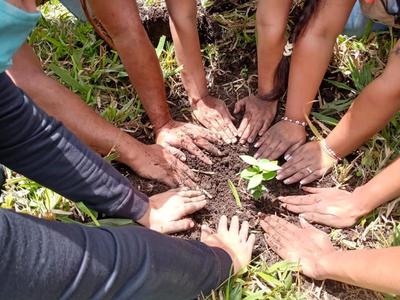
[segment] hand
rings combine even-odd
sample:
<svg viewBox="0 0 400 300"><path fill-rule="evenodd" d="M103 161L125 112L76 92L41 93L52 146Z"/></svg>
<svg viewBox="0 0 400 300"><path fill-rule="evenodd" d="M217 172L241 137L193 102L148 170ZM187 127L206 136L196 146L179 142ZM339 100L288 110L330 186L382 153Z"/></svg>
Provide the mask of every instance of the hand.
<svg viewBox="0 0 400 300"><path fill-rule="evenodd" d="M259 148L254 156L257 158L266 158L272 160L278 159L282 154L286 153L285 157L289 156L299 147L306 142L306 132L304 127L285 121L280 121L269 129L257 142L254 147Z"/></svg>
<svg viewBox="0 0 400 300"><path fill-rule="evenodd" d="M267 243L279 256L286 260L299 263L300 271L305 275L314 279L321 280L326 279L324 275L326 273L321 263L323 256L328 255L336 251L331 242L328 235L312 226L303 219L300 219L301 228L292 224L276 216L268 216L261 223L262 228L265 230L266 234L264 235Z"/></svg>
<svg viewBox="0 0 400 300"><path fill-rule="evenodd" d="M243 222L241 228L240 226L238 217L236 215L232 218L229 230L227 223L228 221L226 216L221 216L216 234L208 226L204 225L202 226L201 239L202 242L211 247L217 247L222 249L229 254L232 260L235 274L250 263L255 240L255 234L248 234L249 230L249 223L246 221Z"/></svg>
<svg viewBox="0 0 400 300"><path fill-rule="evenodd" d="M291 184L300 181L300 184L305 185L327 174L335 164L337 161L323 150L320 143L315 141L306 144L297 149L294 153L287 157L287 161L278 172L277 179L280 180L284 180L284 184Z"/></svg>
<svg viewBox="0 0 400 300"><path fill-rule="evenodd" d="M248 143L252 143L255 139L257 135L262 136L266 132L273 120L276 114L278 101L264 101L259 99L253 95L251 95L240 100L236 103L234 113L236 114L245 108L245 113L238 130L238 134L240 138L240 143L243 144L247 141Z"/></svg>
<svg viewBox="0 0 400 300"><path fill-rule="evenodd" d="M370 211L363 202L364 198L355 191L353 193L335 188L319 188L303 187L303 190L311 194L300 196L279 197L283 207L292 212L300 214L300 216L310 222L313 222L337 228L344 228L353 226L358 220L362 216L366 214Z"/></svg>
<svg viewBox="0 0 400 300"><path fill-rule="evenodd" d="M142 177L159 181L164 183L171 187L182 186L186 186L192 188L196 188L197 186L195 182L197 180L195 174L190 170L191 169L174 156L167 150L161 146L156 144L154 145L143 145L143 149L137 151L141 154L129 165L136 173Z"/></svg>
<svg viewBox="0 0 400 300"><path fill-rule="evenodd" d="M148 228L163 233L174 233L184 231L194 227L194 222L190 219L184 217L195 212L203 208L207 203L204 196L200 191L190 190L185 188L168 190L167 192L151 196L149 202L149 207L145 214L141 219L137 220L139 223Z"/></svg>
<svg viewBox="0 0 400 300"><path fill-rule="evenodd" d="M233 124L234 117L230 113L225 103L217 98L211 96L207 96L197 101L193 101L192 107L194 116L201 124L215 133L221 136L225 143L236 143L237 130Z"/></svg>
<svg viewBox="0 0 400 300"><path fill-rule="evenodd" d="M212 144L209 142L218 143L219 141L216 135L206 129L196 125L188 123L179 122L172 120L156 131L156 142L167 149L174 155L183 161L186 161L186 155L180 150L178 148L184 149L196 156L202 161L207 164L212 164L212 161L199 149L201 148L212 154L220 156L221 152Z"/></svg>

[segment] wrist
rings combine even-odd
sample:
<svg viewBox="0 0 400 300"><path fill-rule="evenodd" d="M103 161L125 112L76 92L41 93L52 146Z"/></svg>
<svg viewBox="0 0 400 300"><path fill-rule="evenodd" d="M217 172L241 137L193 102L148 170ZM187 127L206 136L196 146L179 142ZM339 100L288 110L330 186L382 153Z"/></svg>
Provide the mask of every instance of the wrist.
<svg viewBox="0 0 400 300"><path fill-rule="evenodd" d="M290 123L291 124L303 127L304 129L307 125L307 122L300 120L296 119L292 119L286 116L285 116L281 118L281 121Z"/></svg>
<svg viewBox="0 0 400 300"><path fill-rule="evenodd" d="M205 93L194 96L193 95L188 97L190 105L193 107L194 107L200 102L204 102L204 101L209 95L208 91L205 92Z"/></svg>
<svg viewBox="0 0 400 300"><path fill-rule="evenodd" d="M385 199L381 199L382 195L381 186L374 188L373 184L371 189L367 182L367 184L361 186L356 188L352 193L353 200L357 204L355 209L358 213L358 218L366 215L382 204L386 202Z"/></svg>
<svg viewBox="0 0 400 300"><path fill-rule="evenodd" d="M326 253L321 255L319 259L317 261L316 273L314 277L314 279L321 280L326 280L335 278L335 268L337 263L337 255L336 255L338 251L337 250L335 251Z"/></svg>
<svg viewBox="0 0 400 300"><path fill-rule="evenodd" d="M168 115L165 116L156 120L152 120L153 128L155 132L156 132L160 131L163 127L172 121L173 121L172 117L169 112Z"/></svg>

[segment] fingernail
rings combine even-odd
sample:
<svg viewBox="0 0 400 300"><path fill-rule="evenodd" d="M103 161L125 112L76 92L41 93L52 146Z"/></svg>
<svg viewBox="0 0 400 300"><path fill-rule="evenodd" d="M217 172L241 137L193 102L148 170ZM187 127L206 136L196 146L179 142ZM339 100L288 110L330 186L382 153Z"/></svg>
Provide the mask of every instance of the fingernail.
<svg viewBox="0 0 400 300"><path fill-rule="evenodd" d="M276 178L277 180L281 180L282 179L282 175L277 175Z"/></svg>
<svg viewBox="0 0 400 300"><path fill-rule="evenodd" d="M285 197L281 196L280 196L276 199L281 200Z"/></svg>
<svg viewBox="0 0 400 300"><path fill-rule="evenodd" d="M300 185L304 185L304 181L302 181L304 180L300 181Z"/></svg>
<svg viewBox="0 0 400 300"><path fill-rule="evenodd" d="M237 141L236 137L235 139L234 137L232 140L232 143L236 143Z"/></svg>
<svg viewBox="0 0 400 300"><path fill-rule="evenodd" d="M240 139L240 144L244 145L243 144L246 142L242 139Z"/></svg>
<svg viewBox="0 0 400 300"><path fill-rule="evenodd" d="M190 227L194 227L195 223L194 225L194 222L190 222Z"/></svg>
<svg viewBox="0 0 400 300"><path fill-rule="evenodd" d="M255 143L254 146L255 147L257 148L261 145L259 143Z"/></svg>
<svg viewBox="0 0 400 300"><path fill-rule="evenodd" d="M291 180L288 180L288 179L284 181L284 184L288 185L291 184Z"/></svg>
<svg viewBox="0 0 400 300"><path fill-rule="evenodd" d="M287 162L289 160L291 156L287 154L287 155L284 156L284 158Z"/></svg>
<svg viewBox="0 0 400 300"><path fill-rule="evenodd" d="M253 139L249 138L251 139L248 139L248 142L251 143L253 142Z"/></svg>
<svg viewBox="0 0 400 300"><path fill-rule="evenodd" d="M256 153L254 156L254 158L258 159L260 156L260 154Z"/></svg>

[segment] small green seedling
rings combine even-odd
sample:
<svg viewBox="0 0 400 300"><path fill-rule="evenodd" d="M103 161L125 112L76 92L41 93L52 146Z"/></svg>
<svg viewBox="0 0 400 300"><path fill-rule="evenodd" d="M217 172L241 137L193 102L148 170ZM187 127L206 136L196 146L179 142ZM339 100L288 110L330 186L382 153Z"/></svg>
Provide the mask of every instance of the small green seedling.
<svg viewBox="0 0 400 300"><path fill-rule="evenodd" d="M239 157L246 163L250 165L240 173L240 177L249 181L247 188L253 196L255 200L259 200L262 196L268 189L261 183L271 180L275 178L280 167L278 165L278 161L272 161L265 159L260 159L258 160L253 157L247 155L243 155Z"/></svg>

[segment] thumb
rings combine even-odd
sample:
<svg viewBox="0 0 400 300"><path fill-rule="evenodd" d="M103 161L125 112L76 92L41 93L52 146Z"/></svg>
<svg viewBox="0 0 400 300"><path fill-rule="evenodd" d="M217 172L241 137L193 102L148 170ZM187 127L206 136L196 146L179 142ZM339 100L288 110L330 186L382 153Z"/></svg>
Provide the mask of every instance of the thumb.
<svg viewBox="0 0 400 300"><path fill-rule="evenodd" d="M170 146L165 146L166 149L173 155L180 160L184 162L186 161L186 155L180 150L174 147Z"/></svg>
<svg viewBox="0 0 400 300"><path fill-rule="evenodd" d="M203 224L201 227L201 236L200 238L201 242L205 242L207 240L209 236L213 234L213 232L211 228L207 225Z"/></svg>
<svg viewBox="0 0 400 300"><path fill-rule="evenodd" d="M180 219L182 220L172 221L171 221L162 226L162 232L166 234L176 233L189 230L195 226L193 220L189 219Z"/></svg>
<svg viewBox="0 0 400 300"><path fill-rule="evenodd" d="M240 112L244 107L245 105L245 100L243 99L238 101L237 101L235 105L234 113L236 114Z"/></svg>
<svg viewBox="0 0 400 300"><path fill-rule="evenodd" d="M307 214L302 214L302 216L301 214L299 218L300 220L300 224L303 229L315 230L316 228L313 226L305 219L306 215Z"/></svg>

